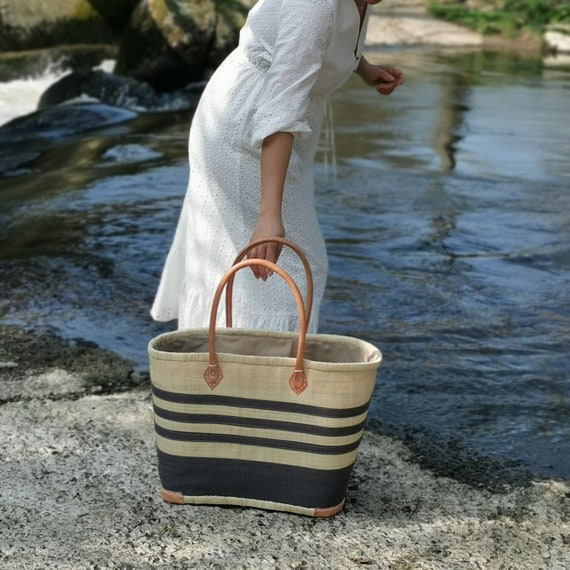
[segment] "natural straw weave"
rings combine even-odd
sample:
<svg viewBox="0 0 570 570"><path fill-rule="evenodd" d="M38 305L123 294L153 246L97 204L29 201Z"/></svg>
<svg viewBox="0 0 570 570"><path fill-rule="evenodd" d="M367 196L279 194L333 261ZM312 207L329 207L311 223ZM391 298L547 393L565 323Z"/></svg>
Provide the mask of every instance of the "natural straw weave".
<svg viewBox="0 0 570 570"><path fill-rule="evenodd" d="M362 434L381 356L379 350L367 342L355 338L336 335L307 334L307 312L297 286L281 268L264 260L239 260L246 254L245 249L221 281L214 296L209 329L194 329L163 334L150 341L149 352L159 467L163 499L177 503L247 506L324 517L334 515L342 509L346 489ZM301 325L299 333L294 333L214 327L222 290L231 288L235 273L254 264L264 265L285 280L295 297ZM296 246L285 240L277 240L298 252L304 264L306 259ZM310 270L307 265L308 301L312 299ZM226 311L231 326L231 299Z"/></svg>

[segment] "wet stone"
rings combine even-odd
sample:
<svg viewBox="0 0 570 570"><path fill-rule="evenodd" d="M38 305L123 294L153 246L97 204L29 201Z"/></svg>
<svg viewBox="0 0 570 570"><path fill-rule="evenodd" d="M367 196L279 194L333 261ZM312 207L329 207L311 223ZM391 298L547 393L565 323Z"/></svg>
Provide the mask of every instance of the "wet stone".
<svg viewBox="0 0 570 570"><path fill-rule="evenodd" d="M2 393L0 403L23 400L75 398L87 394L99 394L120 392L137 386L142 380L141 376L134 376L132 363L111 351L99 347L94 343L79 339L67 340L49 331L34 330L11 326L1 325L0 330L0 380L2 384Z"/></svg>

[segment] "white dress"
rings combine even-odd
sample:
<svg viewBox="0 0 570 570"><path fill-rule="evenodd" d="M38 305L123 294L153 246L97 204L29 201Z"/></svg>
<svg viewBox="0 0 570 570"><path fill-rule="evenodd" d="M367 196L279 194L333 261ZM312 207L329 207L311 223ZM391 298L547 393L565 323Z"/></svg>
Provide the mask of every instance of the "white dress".
<svg viewBox="0 0 570 570"><path fill-rule="evenodd" d="M219 282L237 254L249 241L256 223L260 191L260 152L263 139L279 130L294 134L293 149L285 183L282 211L286 237L300 246L308 256L314 276L314 300L310 331L316 332L320 304L324 293L328 266L326 249L315 211L312 168L328 96L345 82L357 65L364 42L366 21L360 31L360 15L353 0L260 0L250 12L240 35L239 45L218 68L206 86L192 121L189 142L190 179L188 189L172 246L167 258L151 314L155 320L166 321L178 318L178 329L208 327L212 297ZM277 274L265 282L255 279L250 269L244 269L236 276L233 298L233 326L277 330L298 330L297 307L292 294ZM284 248L278 262L294 279L303 292L305 283L302 267L291 252ZM225 326L225 310L220 306L217 325Z"/></svg>

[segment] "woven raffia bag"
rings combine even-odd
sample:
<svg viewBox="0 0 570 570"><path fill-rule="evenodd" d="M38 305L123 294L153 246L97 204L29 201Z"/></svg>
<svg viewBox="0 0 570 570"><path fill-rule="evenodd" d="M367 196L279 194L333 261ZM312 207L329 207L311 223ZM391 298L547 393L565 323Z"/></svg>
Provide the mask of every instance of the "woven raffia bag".
<svg viewBox="0 0 570 570"><path fill-rule="evenodd" d="M221 281L214 295L209 329L193 329L163 334L150 341L149 352L159 469L163 499L172 503L235 505L290 512L319 517L333 516L342 509L348 481L356 458L378 369L382 356L378 349L365 341L345 336L306 333L312 300L312 277L305 255L291 241L271 240L291 248L300 256L307 274L306 306L296 284L280 267L264 260L243 260L248 251L266 240L256 242L244 249ZM299 314L300 332L294 333L232 328L231 299L233 280L238 271L254 264L262 264L285 280L295 298ZM226 292L226 328L215 328L218 307L224 288Z"/></svg>

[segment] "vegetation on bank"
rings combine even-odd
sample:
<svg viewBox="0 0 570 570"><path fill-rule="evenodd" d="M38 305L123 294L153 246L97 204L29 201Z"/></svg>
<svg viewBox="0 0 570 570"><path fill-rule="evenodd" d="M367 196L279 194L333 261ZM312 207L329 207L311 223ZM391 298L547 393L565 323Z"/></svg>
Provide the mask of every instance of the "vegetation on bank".
<svg viewBox="0 0 570 570"><path fill-rule="evenodd" d="M429 0L428 6L430 13L436 17L459 24L474 30L484 35L501 34L510 37L516 37L523 33L531 33L542 34L548 26L557 24L570 25L570 2L566 0Z"/></svg>

